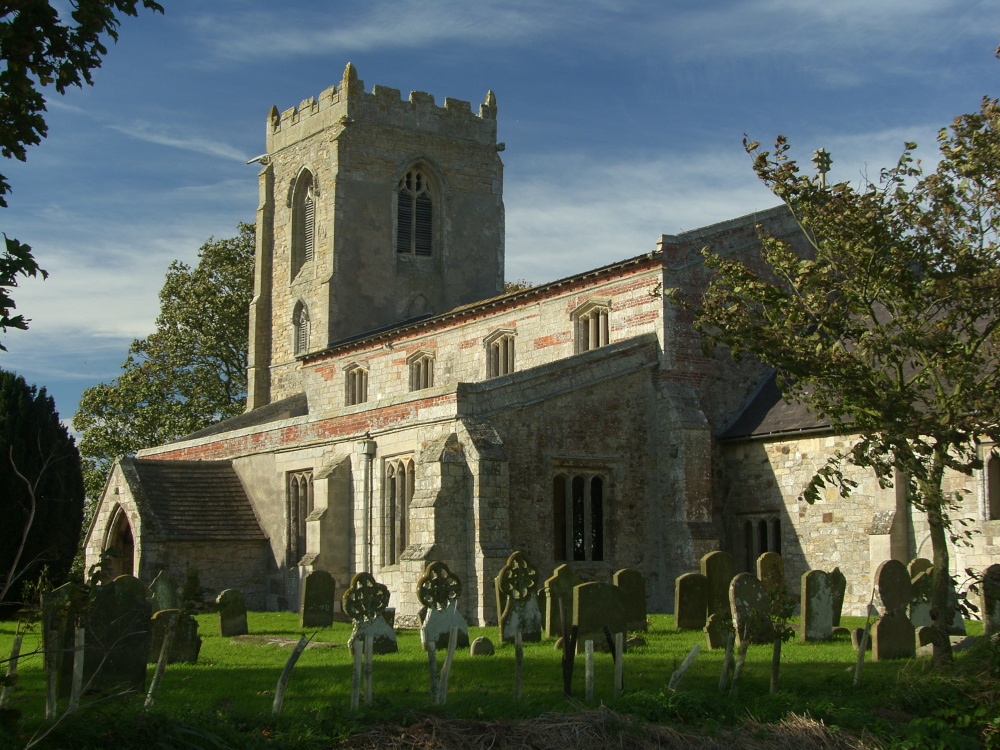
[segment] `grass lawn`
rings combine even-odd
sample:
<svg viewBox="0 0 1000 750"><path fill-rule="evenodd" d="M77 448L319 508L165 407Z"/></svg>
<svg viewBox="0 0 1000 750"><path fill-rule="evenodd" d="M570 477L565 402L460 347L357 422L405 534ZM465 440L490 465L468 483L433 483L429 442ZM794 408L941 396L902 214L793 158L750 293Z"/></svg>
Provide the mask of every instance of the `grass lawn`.
<svg viewBox="0 0 1000 750"><path fill-rule="evenodd" d="M455 654L446 706L434 706L428 695L427 660L416 631L399 632L399 653L375 657L373 676L374 706L350 712L352 659L346 644L351 629L345 623L309 632L315 645L302 654L288 683L281 717L271 717L275 686L292 648L265 642L271 638L297 639L303 633L293 613L250 613L249 626L253 641L220 638L217 615L198 616L203 645L198 663L169 665L159 689L154 710L142 711L140 697L91 702L52 731L41 747L331 747L340 739L375 724L412 724L428 717L491 721L524 719L552 712L573 712L589 707L584 705L584 658L577 656L572 700L562 695L561 655L549 640L525 645L523 699L513 701L514 647L499 646L494 656L472 658L466 649ZM771 646L751 647L738 698L718 693L723 653L702 651L674 693L665 689L672 674L694 644L705 642L701 632L673 630L673 616L653 614L645 645L631 648L625 656L625 695L614 700L612 659L606 654L596 655L596 703L647 722L664 723L687 731L722 732L749 719L770 724L793 714L807 716L855 735L868 735L873 746L898 747L979 747L1000 739L989 732L1000 730L997 650L983 646L957 655L955 668L943 674L933 672L927 659L865 664L861 689L853 687L855 654L848 639L821 644L785 643L782 652L780 693L769 694ZM10 706L20 712L20 725L0 727L0 746L23 747L34 733L44 729L44 678L40 656L23 656ZM0 621L0 655L10 652L14 623ZM470 639L483 634L498 643L496 628L470 628ZM26 637L22 655L37 648L37 633ZM847 628L863 625L861 618L843 618ZM969 634L981 634L981 623L969 623Z"/></svg>

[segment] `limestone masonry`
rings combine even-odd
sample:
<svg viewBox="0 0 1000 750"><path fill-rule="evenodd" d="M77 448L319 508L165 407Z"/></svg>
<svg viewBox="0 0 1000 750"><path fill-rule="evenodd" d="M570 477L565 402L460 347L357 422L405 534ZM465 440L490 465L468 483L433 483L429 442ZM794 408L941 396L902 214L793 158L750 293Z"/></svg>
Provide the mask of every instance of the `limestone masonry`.
<svg viewBox="0 0 1000 750"><path fill-rule="evenodd" d="M319 569L333 575L338 600L356 573L369 572L388 587L399 625L417 625L416 585L428 562L439 559L464 582L458 609L472 625L497 622L493 581L513 551L522 550L546 578L564 562L583 580L610 582L615 571L629 567L644 575L649 611L672 610L675 578L696 570L703 554L719 548L732 554L738 571L752 571L761 552L780 552L791 584L810 568L840 569L846 577L845 612L864 612L878 563L930 555L925 522L895 491L858 472L859 487L849 500L831 496L811 507L796 497L828 455L851 444L798 405L783 403L765 367L706 355L687 313L663 299L663 288L695 297L707 282L701 247L758 263L758 227L801 247L798 227L783 207L623 250L621 262L524 290L504 294L503 144L497 142L497 102L489 91L475 113L470 103L377 87L368 94L350 63L340 84L266 119L266 153L260 157L255 292L251 307L247 413L115 465L86 541L88 568L107 551L117 572L132 572L148 584L163 570L180 582L192 567L212 593L240 588L252 609L298 609L304 576ZM961 517L971 518L972 545L951 550L954 568L985 568L1000 559L1000 460L985 445L986 468L973 477L951 476L949 490L965 490Z"/></svg>

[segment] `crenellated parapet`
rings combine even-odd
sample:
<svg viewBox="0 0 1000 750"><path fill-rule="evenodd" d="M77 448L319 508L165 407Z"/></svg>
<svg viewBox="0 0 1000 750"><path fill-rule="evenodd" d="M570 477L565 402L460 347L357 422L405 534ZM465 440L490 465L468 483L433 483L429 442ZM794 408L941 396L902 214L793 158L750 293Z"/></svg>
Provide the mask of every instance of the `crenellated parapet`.
<svg viewBox="0 0 1000 750"><path fill-rule="evenodd" d="M432 94L416 91L410 92L408 99L403 99L400 90L376 85L370 93L366 92L353 64L347 63L341 83L324 90L319 96L305 99L299 105L280 112L273 105L268 115L267 134L267 153L272 153L331 127L348 128L354 122L362 121L382 126L413 130L492 145L496 143L496 98L491 90L475 115L468 101L446 98L443 106L437 106Z"/></svg>

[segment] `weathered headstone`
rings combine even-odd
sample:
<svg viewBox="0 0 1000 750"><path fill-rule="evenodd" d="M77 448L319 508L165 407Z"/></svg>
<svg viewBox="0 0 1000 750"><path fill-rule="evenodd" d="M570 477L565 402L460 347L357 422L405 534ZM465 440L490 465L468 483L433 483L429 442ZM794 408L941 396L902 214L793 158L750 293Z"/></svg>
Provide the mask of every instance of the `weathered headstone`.
<svg viewBox="0 0 1000 750"><path fill-rule="evenodd" d="M810 570L803 574L801 581L801 641L826 641L832 639L834 605L833 603L834 593L829 573L821 570Z"/></svg>
<svg viewBox="0 0 1000 750"><path fill-rule="evenodd" d="M151 637L151 605L147 597L149 591L138 579L126 575L117 578L109 584L96 587L85 620L86 633L85 639L84 684L91 690L109 692L124 690L142 692L145 685L146 669Z"/></svg>
<svg viewBox="0 0 1000 750"><path fill-rule="evenodd" d="M498 622L501 637L504 642L514 642L516 632L520 630L522 641L541 641L542 620L537 598L538 582L538 571L522 552L513 552L494 581L498 595L498 601L502 598L505 602L504 608L499 614Z"/></svg>
<svg viewBox="0 0 1000 750"><path fill-rule="evenodd" d="M609 583L597 582L587 582L574 587L574 625L578 627L577 653L585 653L585 641L592 640L596 650L608 649L604 628L608 627L612 634L626 633L626 622L619 589Z"/></svg>
<svg viewBox="0 0 1000 750"><path fill-rule="evenodd" d="M148 663L156 663L159 658L167 628L173 619L173 636L167 658L167 663L185 662L196 664L202 641L198 633L198 622L192 615L177 609L171 610L160 610L154 613L151 620L152 634L150 649L148 659Z"/></svg>
<svg viewBox="0 0 1000 750"><path fill-rule="evenodd" d="M237 589L226 589L219 594L216 601L217 608L220 616L220 634L224 637L229 637L248 634L247 611L244 593Z"/></svg>
<svg viewBox="0 0 1000 750"><path fill-rule="evenodd" d="M756 570L758 579L764 587L773 602L785 592L785 584L784 565L782 557L777 552L765 552L760 555L756 562Z"/></svg>
<svg viewBox="0 0 1000 750"><path fill-rule="evenodd" d="M75 643L75 631L83 602L81 592L76 584L68 583L51 591L44 592L42 596L42 618L45 669L53 670L56 675L57 695L61 698L69 697L71 689Z"/></svg>
<svg viewBox="0 0 1000 750"><path fill-rule="evenodd" d="M861 643L864 638L865 629L860 627L851 630L851 635L852 645L855 651L858 651ZM872 639L869 637L866 642L866 651L870 651L872 648Z"/></svg>
<svg viewBox="0 0 1000 750"><path fill-rule="evenodd" d="M354 626L347 645L352 648L356 639L364 639L370 632L373 642L373 653L382 654L398 652L398 646L395 633L385 620L384 613L389 601L389 592L387 587L375 580L371 573L361 572L353 577L350 585L343 595L342 602L343 611L352 619Z"/></svg>
<svg viewBox="0 0 1000 750"><path fill-rule="evenodd" d="M472 643L470 647L470 656L490 656L495 654L495 648L493 642L488 638L484 636L478 636Z"/></svg>
<svg viewBox="0 0 1000 750"><path fill-rule="evenodd" d="M983 576L981 602L985 636L991 636L1000 632L1000 564L995 564L988 567L984 572Z"/></svg>
<svg viewBox="0 0 1000 750"><path fill-rule="evenodd" d="M708 605L708 579L700 573L685 573L675 579L675 621L677 630L701 630L706 626Z"/></svg>
<svg viewBox="0 0 1000 750"><path fill-rule="evenodd" d="M773 630L770 617L771 601L765 588L755 576L749 573L741 573L733 578L729 589L730 607L738 647L746 638L751 643L766 643L772 640Z"/></svg>
<svg viewBox="0 0 1000 750"><path fill-rule="evenodd" d="M909 658L915 656L915 630L906 613L906 608L912 596L912 586L908 569L903 563L896 560L889 560L882 563L877 570L875 577L877 589L885 610L872 629L873 653L873 661L902 658Z"/></svg>
<svg viewBox="0 0 1000 750"><path fill-rule="evenodd" d="M730 601L729 596L730 584L734 576L734 565L732 556L722 551L713 551L703 556L700 561L700 570L707 580L707 611L709 615L730 610Z"/></svg>
<svg viewBox="0 0 1000 750"><path fill-rule="evenodd" d="M554 571L553 575L545 581L546 598L545 596L546 611L545 624L547 637L562 637L562 621L560 617L560 601L568 622L573 623L573 589L582 582L572 568L567 564L561 564Z"/></svg>
<svg viewBox="0 0 1000 750"><path fill-rule="evenodd" d="M149 586L150 596L153 613L163 610L179 609L181 604L177 586L165 570L161 570Z"/></svg>
<svg viewBox="0 0 1000 750"><path fill-rule="evenodd" d="M646 589L644 576L636 570L627 568L617 571L613 577L613 584L619 588L625 609L626 625L629 632L647 631Z"/></svg>
<svg viewBox="0 0 1000 750"><path fill-rule="evenodd" d="M303 581L300 614L300 628L327 627L332 625L334 617L334 605L336 593L336 586L334 578L325 570L314 570L305 576Z"/></svg>
<svg viewBox="0 0 1000 750"><path fill-rule="evenodd" d="M833 595L833 625L834 629L840 627L844 599L846 594L847 579L839 567L835 567L829 574Z"/></svg>
<svg viewBox="0 0 1000 750"><path fill-rule="evenodd" d="M911 596L908 605L908 616L915 628L933 625L931 614L932 574L931 569L919 571L911 580Z"/></svg>

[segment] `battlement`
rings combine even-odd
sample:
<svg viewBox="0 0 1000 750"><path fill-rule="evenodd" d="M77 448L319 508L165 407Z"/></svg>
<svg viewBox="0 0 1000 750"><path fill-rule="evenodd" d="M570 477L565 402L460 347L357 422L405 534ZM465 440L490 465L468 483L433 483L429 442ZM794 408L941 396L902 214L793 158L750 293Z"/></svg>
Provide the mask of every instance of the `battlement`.
<svg viewBox="0 0 1000 750"><path fill-rule="evenodd" d="M376 85L370 94L366 92L353 64L347 63L341 84L326 88L319 96L305 99L299 105L280 112L273 105L268 115L267 132L267 153L272 153L333 126L345 129L355 122L368 122L383 126L410 129L492 145L496 143L496 100L492 91L487 92L485 100L479 107L479 115L473 114L469 101L446 98L443 107L438 107L432 94L418 91L410 92L408 99L402 99L400 90Z"/></svg>

